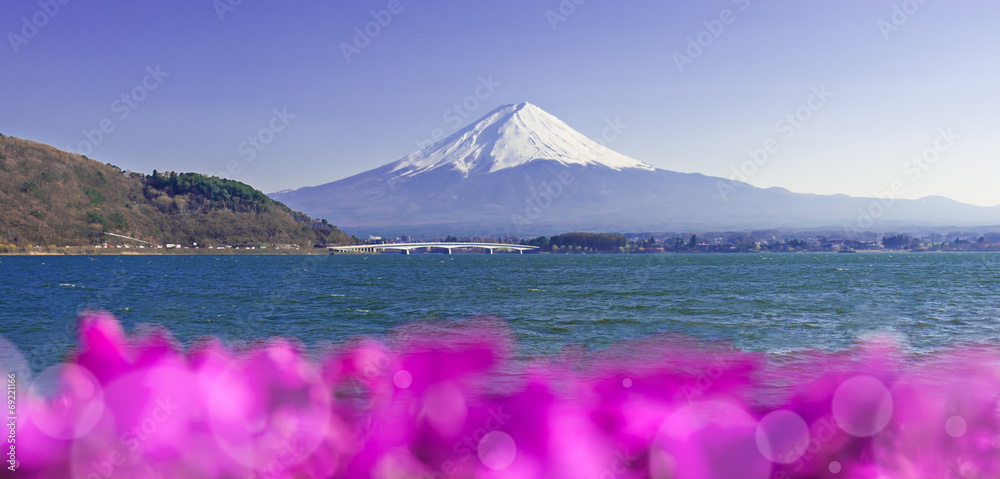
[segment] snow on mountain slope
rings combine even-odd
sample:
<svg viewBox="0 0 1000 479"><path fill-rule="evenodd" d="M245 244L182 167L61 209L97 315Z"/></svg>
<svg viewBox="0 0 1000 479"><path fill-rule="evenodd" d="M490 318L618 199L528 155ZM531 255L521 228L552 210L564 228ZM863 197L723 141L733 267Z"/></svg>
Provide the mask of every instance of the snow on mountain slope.
<svg viewBox="0 0 1000 479"><path fill-rule="evenodd" d="M692 231L785 228L839 228L865 230L897 231L908 225L988 225L1000 223L1000 209L981 208L937 198L918 200L897 200L877 218L864 217L881 199L799 194L780 188L762 189L721 178L656 169L592 141L534 105L523 103L500 107L442 141L389 164L330 183L275 193L269 196L311 216L324 218L353 232L454 234L551 234L569 231Z"/></svg>
<svg viewBox="0 0 1000 479"><path fill-rule="evenodd" d="M466 127L447 138L420 151L415 152L392 164L390 172L395 172L402 177L410 177L439 168L449 168L460 172L465 176L474 173L491 173L525 164L535 160L553 160L566 165L600 165L616 170L634 168L652 171L652 166L618 153L591 140L540 108L529 103L523 103L516 105L507 105L490 112L479 121Z"/></svg>

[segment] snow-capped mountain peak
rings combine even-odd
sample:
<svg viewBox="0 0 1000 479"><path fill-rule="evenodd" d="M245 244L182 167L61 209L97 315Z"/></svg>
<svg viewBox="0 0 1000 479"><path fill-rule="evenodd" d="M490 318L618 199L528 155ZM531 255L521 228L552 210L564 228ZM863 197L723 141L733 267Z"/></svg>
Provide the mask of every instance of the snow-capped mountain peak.
<svg viewBox="0 0 1000 479"><path fill-rule="evenodd" d="M465 127L442 141L407 156L396 162L390 170L404 177L413 176L433 169L446 168L457 170L467 176L471 173L491 173L508 168L519 166L535 160L552 160L568 165L598 165L617 170L635 168L653 171L652 166L618 153L586 137L535 105L528 103L521 103L516 105L505 105L494 110L476 122Z"/></svg>
<svg viewBox="0 0 1000 479"><path fill-rule="evenodd" d="M338 226L380 235L425 234L435 238L449 233L491 235L514 233L523 237L574 231L718 231L752 229L802 228L860 230L876 225L881 230L905 230L908 226L949 225L996 225L1000 219L1000 210L966 205L938 198L898 199L884 216L864 226L858 214L878 199L800 194L777 187L762 189L748 184L722 192L718 185L731 183L724 178L656 169L597 144L534 105L524 103L500 107L445 139L397 161L331 183L275 194L271 197L309 215L333 220Z"/></svg>

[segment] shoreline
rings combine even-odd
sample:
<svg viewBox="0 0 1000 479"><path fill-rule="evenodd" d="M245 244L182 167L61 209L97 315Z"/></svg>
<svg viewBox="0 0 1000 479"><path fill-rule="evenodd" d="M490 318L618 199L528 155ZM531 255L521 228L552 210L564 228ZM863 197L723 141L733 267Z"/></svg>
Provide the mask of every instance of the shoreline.
<svg viewBox="0 0 1000 479"><path fill-rule="evenodd" d="M229 256L240 255L259 256L282 255L286 256L333 255L324 248L318 248L314 251L304 250L214 250L200 249L196 250L144 251L139 250L123 251L96 249L83 250L66 248L66 250L0 252L0 257L9 256ZM707 252L664 252L588 252L584 253L570 252L565 253L535 252L526 254L567 255L697 255L709 254L742 255L791 254L844 254L837 251L769 251L747 252L723 252L719 251ZM936 253L996 253L1000 251L994 250L939 250L935 251L885 250L863 250L849 254ZM340 253L333 256L398 255L393 253L356 253L348 254ZM455 253L452 255L483 254L487 253ZM412 253L418 255L444 254L442 253Z"/></svg>
<svg viewBox="0 0 1000 479"><path fill-rule="evenodd" d="M329 255L325 248L317 249L319 251L299 250L214 250L203 249L191 250L172 250L168 251L156 250L134 250L124 251L77 247L72 247L64 249L56 250L5 252L0 253L0 257L9 256L210 256L257 255L255 256L272 255Z"/></svg>

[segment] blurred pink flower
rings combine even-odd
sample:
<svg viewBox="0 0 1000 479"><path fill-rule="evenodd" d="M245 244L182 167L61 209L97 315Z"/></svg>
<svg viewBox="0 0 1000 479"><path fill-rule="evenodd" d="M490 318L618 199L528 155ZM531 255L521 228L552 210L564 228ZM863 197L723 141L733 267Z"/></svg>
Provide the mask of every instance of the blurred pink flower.
<svg viewBox="0 0 1000 479"><path fill-rule="evenodd" d="M1000 477L999 352L980 348L954 351L906 362L897 346L880 339L841 353L806 352L790 362L679 337L660 337L590 353L573 347L552 360L515 361L510 331L499 321L471 321L447 330L419 324L400 329L387 344L361 340L311 361L297 342L277 338L237 354L215 340L202 341L185 353L165 330L129 338L115 318L105 313L89 313L81 319L80 348L67 361L40 374L18 400L17 477L90 479L125 478L644 478L697 479L830 477L851 478Z"/></svg>

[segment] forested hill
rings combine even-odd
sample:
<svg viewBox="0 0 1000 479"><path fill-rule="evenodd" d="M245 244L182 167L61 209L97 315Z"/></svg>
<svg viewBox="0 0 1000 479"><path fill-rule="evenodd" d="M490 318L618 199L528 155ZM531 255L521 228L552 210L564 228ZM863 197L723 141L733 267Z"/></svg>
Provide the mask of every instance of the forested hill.
<svg viewBox="0 0 1000 479"><path fill-rule="evenodd" d="M267 197L261 192L241 182L193 173L155 172L150 175L132 172L32 141L0 135L0 244L35 245L89 245L116 238L108 232L158 244L173 243L188 245L195 243L208 246L241 245L293 244L305 247L317 244L346 244L352 239L324 220L315 220Z"/></svg>

